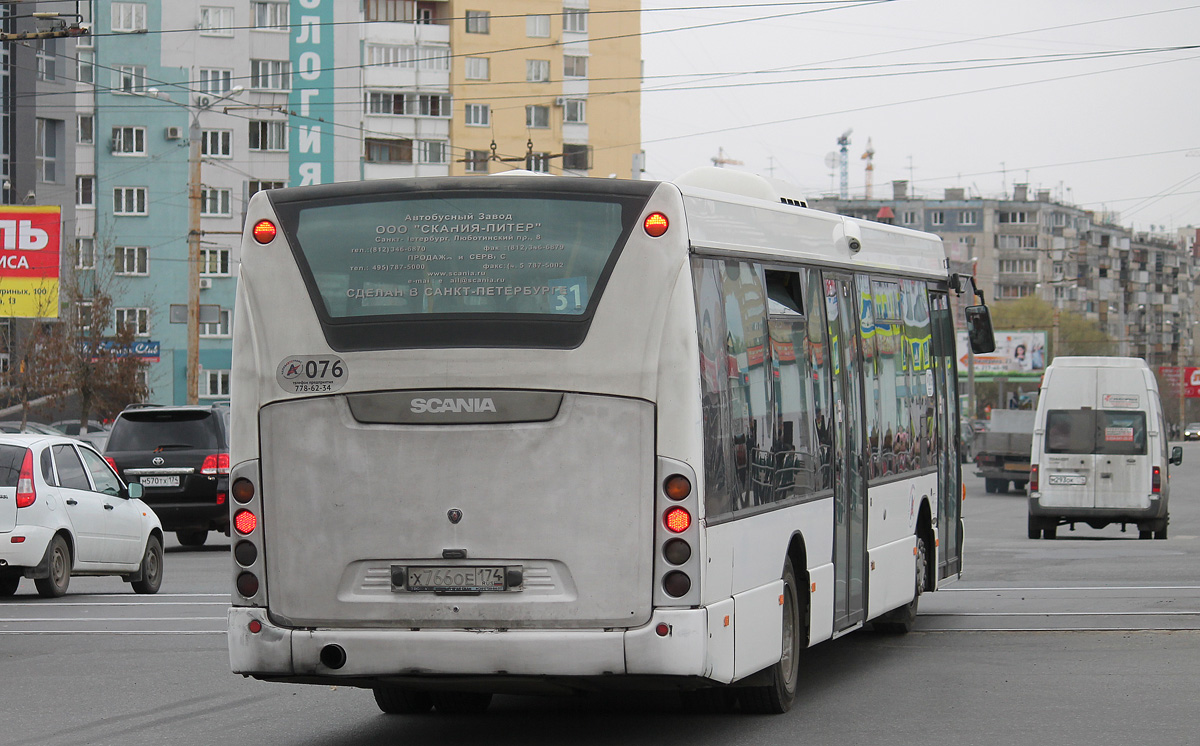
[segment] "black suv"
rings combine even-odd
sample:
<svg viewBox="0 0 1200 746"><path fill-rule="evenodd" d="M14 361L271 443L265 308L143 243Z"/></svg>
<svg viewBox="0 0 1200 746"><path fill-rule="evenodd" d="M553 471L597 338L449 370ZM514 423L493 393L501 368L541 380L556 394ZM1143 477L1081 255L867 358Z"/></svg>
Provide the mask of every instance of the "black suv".
<svg viewBox="0 0 1200 746"><path fill-rule="evenodd" d="M104 453L126 482L140 482L145 489L143 500L155 510L165 531L175 531L178 541L185 546L201 546L210 530L229 534L229 517L227 501L229 464L229 416L227 406L163 406L141 405L127 408L115 419Z"/></svg>

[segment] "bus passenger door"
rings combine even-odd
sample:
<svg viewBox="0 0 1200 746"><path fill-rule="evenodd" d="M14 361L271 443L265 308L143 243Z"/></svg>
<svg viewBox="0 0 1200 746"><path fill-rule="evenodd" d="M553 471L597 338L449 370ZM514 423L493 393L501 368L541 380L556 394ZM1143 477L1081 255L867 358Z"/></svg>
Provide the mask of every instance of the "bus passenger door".
<svg viewBox="0 0 1200 746"><path fill-rule="evenodd" d="M835 570L834 631L847 628L865 619L866 576L865 571L866 558L865 515L866 478L865 441L863 430L862 379L858 332L857 296L851 276L826 273L824 277L828 328L831 348L833 407L831 430L833 434L835 509L834 522L834 558Z"/></svg>
<svg viewBox="0 0 1200 746"><path fill-rule="evenodd" d="M961 573L962 551L961 504L962 492L959 450L961 441L959 436L960 420L958 412L957 371L954 325L947 293L930 290L929 294L932 324L931 347L937 408L938 516L937 520L938 536L936 579L940 580Z"/></svg>

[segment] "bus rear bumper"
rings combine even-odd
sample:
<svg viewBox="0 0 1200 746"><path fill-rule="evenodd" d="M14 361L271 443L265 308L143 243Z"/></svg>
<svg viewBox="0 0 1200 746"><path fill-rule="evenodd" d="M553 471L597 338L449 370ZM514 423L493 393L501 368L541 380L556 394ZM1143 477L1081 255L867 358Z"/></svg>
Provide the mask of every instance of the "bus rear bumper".
<svg viewBox="0 0 1200 746"><path fill-rule="evenodd" d="M626 630L582 630L342 629L338 628L292 629L274 625L263 608L234 607L229 610L229 651L232 672L267 678L297 678L305 681L405 677L469 676L478 677L545 676L582 677L624 675L704 676L707 668L707 613L704 609L656 610L646 625Z"/></svg>

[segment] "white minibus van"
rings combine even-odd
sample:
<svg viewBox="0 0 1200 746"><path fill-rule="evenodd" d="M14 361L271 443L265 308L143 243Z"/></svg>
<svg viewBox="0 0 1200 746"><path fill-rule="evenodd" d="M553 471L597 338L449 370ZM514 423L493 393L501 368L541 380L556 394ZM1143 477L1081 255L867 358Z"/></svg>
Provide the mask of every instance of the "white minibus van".
<svg viewBox="0 0 1200 746"><path fill-rule="evenodd" d="M1055 538L1058 525L1084 523L1096 529L1115 523L1137 525L1141 539L1166 539L1168 522L1169 466L1182 463L1182 448L1177 446L1168 453L1168 433L1154 376L1144 359L1118 357L1057 357L1045 371L1036 417L1032 448L1029 490L1028 538Z"/></svg>

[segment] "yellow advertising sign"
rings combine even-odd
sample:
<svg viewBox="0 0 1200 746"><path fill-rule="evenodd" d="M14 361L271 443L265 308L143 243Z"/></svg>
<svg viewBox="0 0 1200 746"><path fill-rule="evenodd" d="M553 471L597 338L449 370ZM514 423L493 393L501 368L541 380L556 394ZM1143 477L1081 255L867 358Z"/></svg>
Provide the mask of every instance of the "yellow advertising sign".
<svg viewBox="0 0 1200 746"><path fill-rule="evenodd" d="M61 209L57 206L0 206L0 317L50 318L57 317L59 312L59 279L60 263Z"/></svg>

